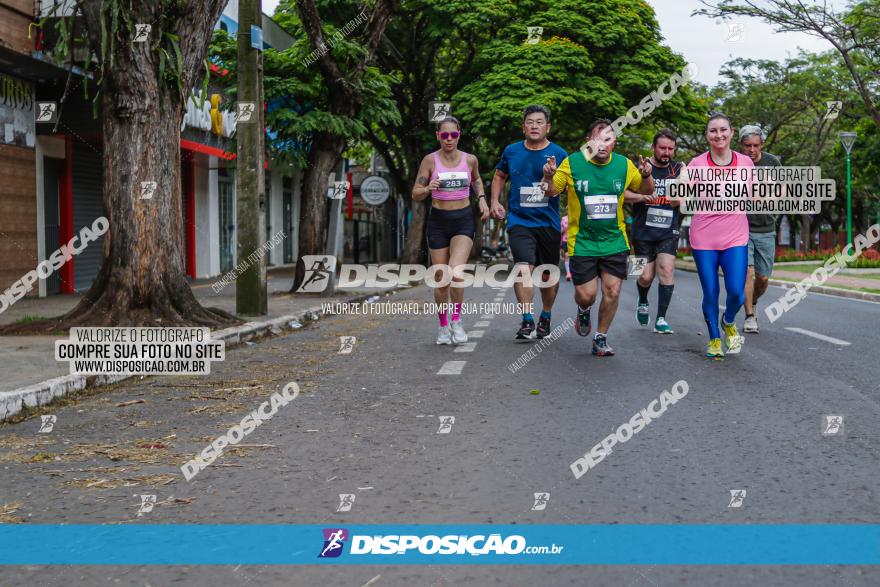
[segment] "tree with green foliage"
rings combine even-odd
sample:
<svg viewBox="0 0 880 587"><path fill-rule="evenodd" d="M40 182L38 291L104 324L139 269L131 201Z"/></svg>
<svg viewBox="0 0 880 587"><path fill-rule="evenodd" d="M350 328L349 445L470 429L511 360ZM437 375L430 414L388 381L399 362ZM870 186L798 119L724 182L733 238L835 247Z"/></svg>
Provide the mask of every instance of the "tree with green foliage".
<svg viewBox="0 0 880 587"><path fill-rule="evenodd" d="M553 114L551 138L570 151L582 144L587 124L594 118L622 116L686 63L665 46L652 8L642 0L611 0L598 4L572 0L515 2L508 0L487 0L482 2L421 0L404 4L387 30L388 43L380 48L377 59L383 68L400 78L392 89L401 114L400 125L374 126L369 138L387 162L398 192L404 195L412 214L402 262L416 262L421 259L426 210L430 203L411 203L409 193L419 162L426 152L437 148L432 126L427 120L429 100L451 101L453 114L463 122L462 148L479 156L487 179L505 144L521 139L522 109L531 102L545 104ZM686 87L644 121L626 130L620 146L645 147L643 136L661 125L689 128L704 121L706 111ZM543 27L540 41L527 43L527 27Z"/></svg>
<svg viewBox="0 0 880 587"><path fill-rule="evenodd" d="M765 150L781 157L784 165L801 166L821 166L824 176L834 178L837 184L837 199L823 204L821 214L813 219L806 215L793 215L790 219L801 226L801 237L806 246L810 246L810 235L816 223L828 224L835 232L846 220L845 193L845 154L839 142L837 132L855 127L876 129L867 113L857 90L841 58L833 52L817 54L802 52L799 56L783 61L737 59L727 63L722 69L722 81L710 90L712 105L730 115L737 127L747 124L759 124L766 132ZM866 220L876 198L876 179L869 178L856 166L860 174L854 176L854 216L856 226L867 226L858 219ZM840 101L843 105L839 118L827 117L828 101ZM858 152L862 159L873 157L868 149L860 148ZM870 179L875 187L871 193Z"/></svg>
<svg viewBox="0 0 880 587"><path fill-rule="evenodd" d="M798 0L763 0L759 2L752 0L701 0L706 7L693 13L714 18L728 18L739 16L758 18L772 25L780 32L801 32L824 39L840 57L867 112L876 125L880 128L880 104L877 100L876 76L880 63L880 0L856 0L847 4L846 8L837 9L829 2L809 3Z"/></svg>

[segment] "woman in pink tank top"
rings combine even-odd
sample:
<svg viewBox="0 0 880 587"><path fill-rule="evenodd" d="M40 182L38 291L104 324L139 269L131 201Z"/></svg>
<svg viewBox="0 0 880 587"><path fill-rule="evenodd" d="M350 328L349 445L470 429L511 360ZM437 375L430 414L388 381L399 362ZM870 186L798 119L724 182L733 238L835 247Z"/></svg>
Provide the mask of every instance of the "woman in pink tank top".
<svg viewBox="0 0 880 587"><path fill-rule="evenodd" d="M710 334L705 356L716 359L723 359L722 339L722 329L728 354L740 353L744 339L739 334L735 324L736 316L745 299L744 289L747 272L749 231L749 224L745 213L719 214L711 213L694 214L689 232L689 239L703 292L702 310ZM747 156L731 150L730 145L733 130L729 117L719 113L710 117L707 126L706 137L711 149L689 161L688 168L705 167L719 168L726 167L754 167L752 160ZM719 300L720 292L718 276L719 266L723 272L726 295L726 306L719 329ZM718 181L719 190L723 193L723 182Z"/></svg>
<svg viewBox="0 0 880 587"><path fill-rule="evenodd" d="M455 117L446 117L438 123L436 136L440 144L440 149L424 157L419 168L417 179L412 191L413 201L422 201L431 196L427 225L427 238L433 266L447 267L446 271L434 271L433 282L447 285L434 288L434 299L439 308L438 315L440 326L436 344L459 344L467 342L467 335L461 324L460 315L464 292L462 287L451 284L463 283L463 270L472 249L475 236L475 220L470 198L471 188L477 196L481 219L486 220L490 214L483 183L480 177L476 157L457 149L462 127ZM452 319L450 323L446 308L451 308Z"/></svg>

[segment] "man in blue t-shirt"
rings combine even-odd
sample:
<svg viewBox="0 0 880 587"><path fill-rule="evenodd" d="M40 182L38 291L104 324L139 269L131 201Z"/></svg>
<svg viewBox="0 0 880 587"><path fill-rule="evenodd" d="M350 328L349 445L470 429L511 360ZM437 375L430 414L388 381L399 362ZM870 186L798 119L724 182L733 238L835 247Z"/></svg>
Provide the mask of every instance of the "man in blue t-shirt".
<svg viewBox="0 0 880 587"><path fill-rule="evenodd" d="M542 183L544 166L548 161L557 166L569 155L566 151L546 138L551 127L549 109L539 105L530 105L524 109L523 128L525 140L507 146L503 152L491 185L491 215L497 219L504 219L505 209L499 201L505 182L509 179L507 235L510 247L516 264L528 265L530 274L536 266L547 264L558 266L560 258L560 229L559 196L547 197ZM516 340L525 341L546 336L550 333L551 310L558 290L558 284L541 289L542 311L536 328L532 313L523 313L521 326L516 335ZM519 304L533 304L535 292L518 281L513 284Z"/></svg>

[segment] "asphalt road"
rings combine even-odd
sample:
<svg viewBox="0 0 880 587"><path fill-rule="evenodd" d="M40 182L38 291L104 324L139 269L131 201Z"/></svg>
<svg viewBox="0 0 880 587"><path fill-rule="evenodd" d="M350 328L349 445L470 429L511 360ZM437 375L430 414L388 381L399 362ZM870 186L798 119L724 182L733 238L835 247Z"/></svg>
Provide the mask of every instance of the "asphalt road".
<svg viewBox="0 0 880 587"><path fill-rule="evenodd" d="M466 329L484 333L465 349L435 346L436 318L422 315L334 316L287 336L232 350L208 377L147 378L102 389L40 412L58 416L53 432L38 435L39 417L0 427L0 505L17 504L10 516L27 523L262 523L317 524L396 523L567 524L590 523L880 523L880 412L880 305L812 294L774 324L761 320L761 334L748 336L742 353L717 363L702 356L706 341L697 276L680 272L668 318L676 334L664 337L636 325L634 282L625 283L619 313L609 335L616 357L596 358L572 327L514 374L506 368L531 346L512 342L519 317L464 315ZM601 567L133 567L105 566L64 568L18 567L0 570L1 585L367 585L614 585L878 585L880 570L875 567L679 567L673 566ZM303 394L242 441L246 446L228 453L187 483L179 466L289 381L298 381ZM569 465L679 380L687 381L689 394L578 480ZM553 312L556 326L575 314L571 285L565 283ZM469 290L468 302L514 301L512 291ZM381 301L431 300L427 289L416 288ZM843 415L843 431L822 435L824 415ZM139 517L140 494L155 494L160 505ZM340 493L357 495L350 512L336 512ZM339 336L357 336L352 354L339 354ZM545 510L532 511L534 492L551 493ZM746 489L742 508L728 508L733 489ZM449 434L437 434L440 415L456 418ZM438 374L450 362L462 362L460 374ZM765 301L777 300L783 290L770 287Z"/></svg>

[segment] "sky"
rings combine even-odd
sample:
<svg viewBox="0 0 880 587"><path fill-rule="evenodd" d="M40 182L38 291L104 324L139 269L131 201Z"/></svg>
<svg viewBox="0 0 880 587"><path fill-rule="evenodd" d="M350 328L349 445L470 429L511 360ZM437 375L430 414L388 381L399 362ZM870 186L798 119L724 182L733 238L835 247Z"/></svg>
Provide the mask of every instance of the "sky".
<svg viewBox="0 0 880 587"><path fill-rule="evenodd" d="M646 0L654 8L666 44L698 68L697 81L711 86L719 81L719 70L724 63L737 57L783 61L786 57L796 55L799 47L811 52L819 52L829 49L830 45L823 40L801 33L775 33L772 27L757 19L743 19L729 23L737 26L731 31L727 22L716 23L714 19L690 16L692 11L702 6L697 0ZM279 0L262 0L263 12L270 15L274 12Z"/></svg>

